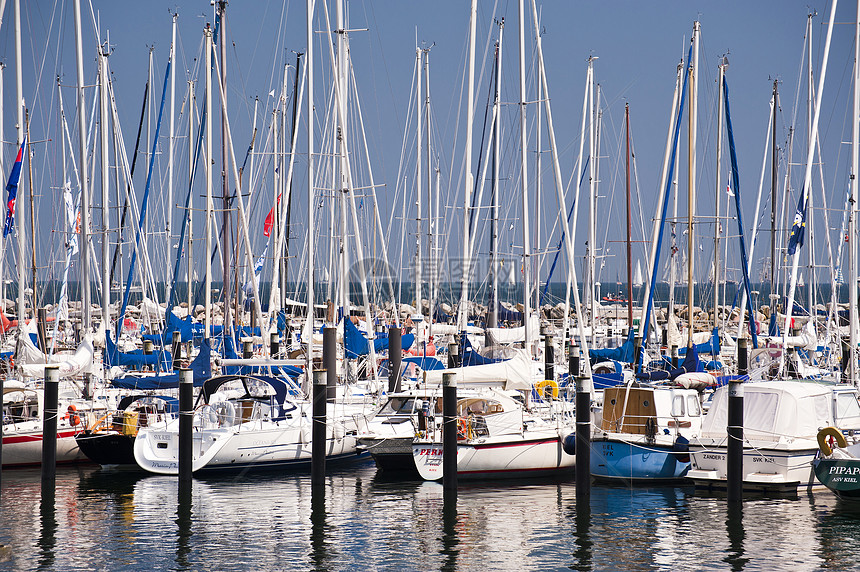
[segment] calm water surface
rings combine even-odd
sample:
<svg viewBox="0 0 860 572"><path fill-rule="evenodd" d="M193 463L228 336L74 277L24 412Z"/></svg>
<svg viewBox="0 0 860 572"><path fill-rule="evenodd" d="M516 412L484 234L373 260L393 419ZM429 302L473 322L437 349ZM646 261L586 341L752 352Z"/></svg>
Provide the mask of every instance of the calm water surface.
<svg viewBox="0 0 860 572"><path fill-rule="evenodd" d="M578 507L573 482L503 483L460 486L457 504L444 503L441 484L383 479L370 461L329 473L323 501L312 499L309 475L265 474L194 480L191 496L180 502L176 478L106 472L91 466L59 470L55 498L42 497L39 470L3 471L0 504L0 570L518 570L856 570L860 561L860 509L840 502L827 491L790 499L749 499L740 511L730 510L723 499L697 496L691 488L593 488L590 507Z"/></svg>

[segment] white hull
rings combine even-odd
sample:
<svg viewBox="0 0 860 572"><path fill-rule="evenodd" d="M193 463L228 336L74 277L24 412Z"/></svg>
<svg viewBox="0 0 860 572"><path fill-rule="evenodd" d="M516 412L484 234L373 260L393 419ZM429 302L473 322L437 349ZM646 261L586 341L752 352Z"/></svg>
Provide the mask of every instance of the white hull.
<svg viewBox="0 0 860 572"><path fill-rule="evenodd" d="M575 457L563 451L563 440L566 434L553 430L528 431L523 435L505 435L476 440L458 442L457 453L457 465L458 479L511 478L546 476L570 472L574 469ZM443 450L442 443L416 440L413 444L413 457L417 471L426 480L440 480L443 476Z"/></svg>
<svg viewBox="0 0 860 572"><path fill-rule="evenodd" d="M8 425L3 427L2 450L2 467L5 468L41 465L42 455L42 424L40 420L15 424L18 426ZM74 436L84 428L81 424L74 428L67 426L58 428L56 458L58 463L69 463L86 461L87 459L80 450Z"/></svg>
<svg viewBox="0 0 860 572"><path fill-rule="evenodd" d="M253 421L226 428L195 429L193 434L192 471L216 471L285 466L309 466L312 458L312 442L311 423L308 419L300 424L290 421ZM161 474L178 474L179 447L178 420L165 427L140 430L134 444L135 461L146 471ZM329 419L326 444L326 457L330 459L355 456L358 452L353 423L349 420L333 421Z"/></svg>
<svg viewBox="0 0 860 572"><path fill-rule="evenodd" d="M773 443L763 444L755 448L745 448L743 452L743 489L749 491L774 492L795 492L820 487L812 468L812 461L818 451L817 443L803 440L790 448ZM717 490L726 490L727 474L727 450L725 446L712 445L708 446L701 442L690 445L691 467L686 476L693 481L698 488Z"/></svg>

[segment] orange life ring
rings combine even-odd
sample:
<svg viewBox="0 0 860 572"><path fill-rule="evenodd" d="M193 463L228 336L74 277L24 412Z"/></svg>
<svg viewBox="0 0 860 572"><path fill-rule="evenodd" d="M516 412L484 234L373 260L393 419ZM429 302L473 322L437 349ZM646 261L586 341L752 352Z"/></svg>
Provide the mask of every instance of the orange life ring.
<svg viewBox="0 0 860 572"><path fill-rule="evenodd" d="M68 406L67 411L67 416L69 420L69 424L73 427L81 423L80 417L77 413L76 406L72 404Z"/></svg>

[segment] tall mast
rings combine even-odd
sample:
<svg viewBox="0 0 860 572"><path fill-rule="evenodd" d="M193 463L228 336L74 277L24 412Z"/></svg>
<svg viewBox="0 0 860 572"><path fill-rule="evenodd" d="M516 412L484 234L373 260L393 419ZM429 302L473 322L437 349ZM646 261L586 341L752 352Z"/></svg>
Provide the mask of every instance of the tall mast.
<svg viewBox="0 0 860 572"><path fill-rule="evenodd" d="M469 219L471 192L473 187L472 158L474 101L474 78L477 8L477 0L471 0L470 25L467 98L467 117L466 124L464 206L463 219L463 253L460 301L458 309L458 326L461 333L465 333L468 316L467 302L470 273L469 230Z"/></svg>
<svg viewBox="0 0 860 572"><path fill-rule="evenodd" d="M724 102L723 97L723 84L727 59L723 58L719 66L718 89L718 116L716 158L715 210L716 220L714 227L714 258L713 273L714 295L714 321L713 325L715 329L719 327L720 283L720 261L719 252L721 229L720 208L722 192L721 173L722 134L722 123Z"/></svg>
<svg viewBox="0 0 860 572"><path fill-rule="evenodd" d="M190 187L193 180L194 164L194 148L195 144L192 143L194 130L194 113L195 109L194 82L190 79L188 82L188 135L188 178ZM192 242L193 230L193 209L189 208L183 215L187 218L188 229L186 257L187 261L187 305L189 314L193 314L192 302L193 260ZM211 254L207 251L204 255L208 258Z"/></svg>
<svg viewBox="0 0 860 572"><path fill-rule="evenodd" d="M773 95L771 127L772 131L772 139L771 143L772 147L771 192L771 210L770 214L771 232L771 262L770 273L771 295L773 295L776 282L776 255L776 221L778 161L776 135L776 125L778 94L778 81L774 79L773 86ZM771 312L775 311L775 298L771 297Z"/></svg>
<svg viewBox="0 0 860 572"><path fill-rule="evenodd" d="M176 33L178 13L172 14L172 39L170 49L170 60L171 64L170 81L170 107L169 130L168 173L168 193L167 216L167 239L168 245L172 246L172 214L174 207L173 184L174 144L175 87L175 72L176 64L175 60L176 50ZM191 140L193 135L189 132L189 146L192 146ZM169 307L168 312L173 311Z"/></svg>
<svg viewBox="0 0 860 572"><path fill-rule="evenodd" d="M525 346L530 357L532 356L531 338L532 334L529 327L530 309L531 267L531 253L529 221L528 169L527 152L526 94L525 85L526 74L525 69L525 23L524 0L519 0L518 4L519 18L519 52L520 140L522 211L523 251L523 264L524 302L523 321Z"/></svg>
<svg viewBox="0 0 860 572"><path fill-rule="evenodd" d="M858 316L857 312L858 300L858 285L857 248L858 232L857 221L858 179L860 168L860 0L857 1L857 16L855 26L855 52L852 130L851 196L849 210L849 316L849 340L850 348L849 371L849 381L855 385L860 384L857 373Z"/></svg>
<svg viewBox="0 0 860 572"><path fill-rule="evenodd" d="M494 105L495 109L494 115L493 158L493 182L491 200L491 249L492 289L492 305L489 311L489 327L498 327L498 315L499 301L498 297L499 287L498 275L499 267L499 258L498 254L499 244L498 220L499 214L499 182L501 125L500 110L500 92L502 45L504 26L504 17L499 21L499 38L496 44L496 56Z"/></svg>
<svg viewBox="0 0 860 572"><path fill-rule="evenodd" d="M700 23L695 21L693 33L693 59L692 64L689 68L690 80L690 99L688 133L689 143L688 188L688 257L687 270L688 292L688 347L692 347L693 343L694 297L694 289L693 278L695 246L693 223L693 218L695 210L695 188L696 154L695 149L697 121L697 72Z"/></svg>
<svg viewBox="0 0 860 572"><path fill-rule="evenodd" d="M0 240L0 302L5 303L4 265L5 261L6 244L5 240ZM0 142L4 141L4 131L2 118L5 117L3 101L5 99L0 95ZM6 65L0 62L0 94L5 94L3 79ZM0 149L0 173L5 173L2 155L2 149ZM5 8L5 0L0 0L2 7L0 7L0 22ZM65 176L63 181L65 184Z"/></svg>
<svg viewBox="0 0 860 572"><path fill-rule="evenodd" d="M415 287L415 303L419 314L423 314L422 293L422 269L423 255L422 248L423 244L422 235L423 231L422 218L422 182L423 178L422 165L422 109L423 105L422 96L422 72L423 52L421 48L416 47L416 175L416 252Z"/></svg>
<svg viewBox="0 0 860 572"><path fill-rule="evenodd" d="M212 292L212 229L213 209L212 132L212 58L213 45L212 29L207 25L204 31L205 39L205 63L204 72L206 76L205 88L206 130L205 176L206 182L205 247L205 324L205 336L208 340L212 334L212 310L211 306Z"/></svg>
<svg viewBox="0 0 860 572"><path fill-rule="evenodd" d="M91 317L89 271L89 211L90 205L88 171L86 163L87 118L85 109L83 64L80 7L80 0L74 0L74 15L76 38L77 98L79 134L81 197L81 215L80 242L81 264L80 276L83 292L82 306L83 314L83 330L88 333L91 328Z"/></svg>
<svg viewBox="0 0 860 572"><path fill-rule="evenodd" d="M307 106L307 153L308 165L307 188L307 256L307 325L303 337L307 344L306 363L306 375L310 376L313 365L313 342L312 338L314 318L314 173L314 95L313 42L314 38L313 19L315 0L306 0L306 65L307 89L308 93Z"/></svg>
<svg viewBox="0 0 860 572"><path fill-rule="evenodd" d="M17 149L21 146L24 139L24 112L21 39L20 4L20 0L15 0L14 8L16 59L16 97L17 119ZM26 277L23 262L25 254L24 236L19 225L16 235L18 251L17 261L18 269L17 312L20 325L24 323L25 315L25 304L24 291L26 283ZM21 198L19 193L17 200ZM18 214L20 218L20 208Z"/></svg>
<svg viewBox="0 0 860 572"><path fill-rule="evenodd" d="M628 328L633 328L633 320L632 259L631 231L632 227L631 216L630 170L630 140L629 117L629 104L625 104L625 113L626 145L625 159L626 189L626 211L627 233L626 232L627 280L628 314Z"/></svg>
<svg viewBox="0 0 860 572"><path fill-rule="evenodd" d="M594 83L593 72L590 66L591 75L588 88L589 92L588 98L589 102L589 202L588 237L586 279L584 285L588 290L586 301L588 312L588 325L591 331L592 341L595 332L594 327L595 302L594 297L594 252L596 239L595 224L595 197L596 191L595 186L596 182L595 161L595 124Z"/></svg>
<svg viewBox="0 0 860 572"><path fill-rule="evenodd" d="M232 294L233 296L231 265L231 238L232 240L230 193L229 184L228 167L227 130L226 105L221 105L221 173L222 191L221 244L223 285L222 286L222 297L224 305L224 333L232 335ZM221 85L225 86L224 92L226 95L227 75L227 59L226 55L227 35L226 14L227 0L218 0L217 6L219 21L219 47L220 75Z"/></svg>
<svg viewBox="0 0 860 572"><path fill-rule="evenodd" d="M102 239L102 298L102 321L106 330L110 330L110 306L111 298L109 252L110 241L109 236L110 229L109 218L109 159L108 126L109 119L108 102L108 84L107 61L109 45L102 45L99 50L100 118L99 124L101 139L101 212L103 232Z"/></svg>
<svg viewBox="0 0 860 572"><path fill-rule="evenodd" d="M433 205L433 170L431 166L431 150L430 137L431 133L430 116L430 94L429 71L429 47L423 51L424 60L423 64L424 70L424 107L425 119L424 123L425 131L426 175L427 179L427 208L428 222L427 227L428 235L426 260L433 261L432 251L434 226ZM427 272L428 287L429 309L428 323L432 329L434 311L434 272Z"/></svg>
<svg viewBox="0 0 860 572"><path fill-rule="evenodd" d="M812 37L812 17L816 14L812 13L809 16L808 53L808 93L807 108L808 132L807 149L813 150L815 139L812 133L813 109L815 93L813 89L814 73L812 59L813 50ZM814 320L813 293L815 285L814 270L814 256L813 233L808 231L807 235L809 246L807 250L808 274L807 295L808 311L811 320ZM807 201L806 208L808 213L812 212L813 194L810 187L807 191ZM809 226L811 227L811 218L807 214ZM814 155L814 151L809 151L810 153Z"/></svg>

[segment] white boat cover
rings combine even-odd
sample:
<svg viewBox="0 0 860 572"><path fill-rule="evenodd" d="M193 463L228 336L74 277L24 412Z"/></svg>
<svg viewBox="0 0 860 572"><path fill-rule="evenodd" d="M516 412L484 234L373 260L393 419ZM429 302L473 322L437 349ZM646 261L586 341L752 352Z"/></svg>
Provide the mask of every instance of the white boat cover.
<svg viewBox="0 0 860 572"><path fill-rule="evenodd" d="M521 326L513 328L488 328L487 332L489 339L490 345L498 345L509 344L524 341L525 337L525 328ZM532 339L538 339L540 328L540 322L537 315L532 315L529 320L529 326Z"/></svg>
<svg viewBox="0 0 860 572"><path fill-rule="evenodd" d="M26 377L43 378L45 374L45 367L49 365L58 366L59 372L59 377L72 377L80 374L93 373L94 350L92 335L88 334L84 338L74 354L56 354L48 356L36 348L27 335L22 340L22 346L18 364L21 369L22 374Z"/></svg>
<svg viewBox="0 0 860 572"><path fill-rule="evenodd" d="M442 376L446 373L455 373L457 384L499 384L506 390L519 390L526 391L530 390L537 379L536 370L537 363L527 359L524 355L519 355L511 359L496 363L424 372L424 381L430 385L442 383Z"/></svg>
<svg viewBox="0 0 860 572"><path fill-rule="evenodd" d="M834 425L831 404L831 388L824 384L794 381L768 381L743 384L744 406L744 438L775 441L783 437L790 439L794 438L815 439L820 428ZM725 438L728 419L728 386L723 386L716 390L711 407L703 420L702 435L709 438Z"/></svg>

